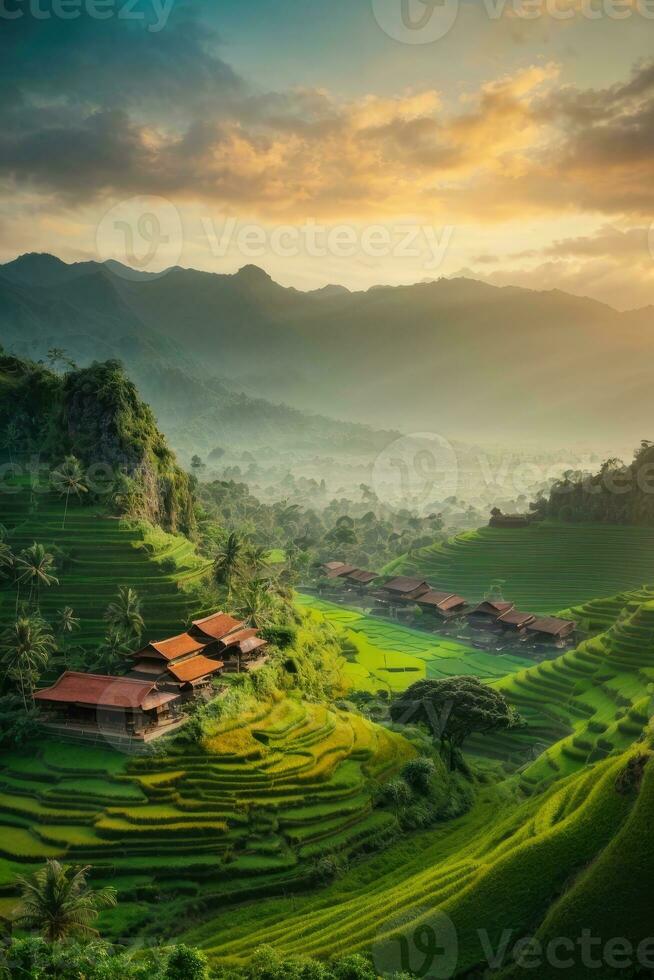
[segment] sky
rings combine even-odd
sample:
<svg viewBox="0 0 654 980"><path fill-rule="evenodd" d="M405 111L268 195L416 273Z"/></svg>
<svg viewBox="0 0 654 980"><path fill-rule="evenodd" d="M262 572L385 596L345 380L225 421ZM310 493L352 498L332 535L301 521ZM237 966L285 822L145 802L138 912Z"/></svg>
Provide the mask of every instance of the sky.
<svg viewBox="0 0 654 980"><path fill-rule="evenodd" d="M177 264L228 274L247 264L260 265L282 284L312 290L334 282L355 290L463 274L497 283L586 294L625 310L654 302L654 0L198 0L0 0L0 261L28 251L49 251L68 261L112 258L151 272Z"/></svg>

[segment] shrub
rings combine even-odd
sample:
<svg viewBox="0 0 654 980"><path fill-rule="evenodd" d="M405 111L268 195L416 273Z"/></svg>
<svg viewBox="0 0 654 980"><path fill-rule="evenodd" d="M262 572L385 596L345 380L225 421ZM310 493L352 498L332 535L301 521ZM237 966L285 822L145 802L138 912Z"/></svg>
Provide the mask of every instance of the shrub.
<svg viewBox="0 0 654 980"><path fill-rule="evenodd" d="M420 757L407 762L401 771L402 777L408 785L421 794L426 795L429 791L432 779L436 776L436 766L432 759L425 757Z"/></svg>
<svg viewBox="0 0 654 980"><path fill-rule="evenodd" d="M175 946L168 960L165 974L166 980L204 980L208 975L207 959L201 951L184 945Z"/></svg>
<svg viewBox="0 0 654 980"><path fill-rule="evenodd" d="M346 856L336 853L324 855L316 861L313 867L311 876L313 881L319 884L326 884L340 877L348 870L349 864Z"/></svg>

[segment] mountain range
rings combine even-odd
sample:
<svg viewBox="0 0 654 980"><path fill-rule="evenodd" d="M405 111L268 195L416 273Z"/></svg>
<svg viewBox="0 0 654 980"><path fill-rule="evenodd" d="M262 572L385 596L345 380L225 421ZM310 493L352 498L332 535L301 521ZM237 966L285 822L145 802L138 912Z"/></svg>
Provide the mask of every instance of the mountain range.
<svg viewBox="0 0 654 980"><path fill-rule="evenodd" d="M43 353L48 346L63 346L77 359L120 356L159 414L210 420L220 408L222 426L234 424L243 438L251 439L260 429L314 443L320 429L320 441L385 442L391 435L373 436L372 430L435 431L449 437L506 442L516 437L565 442L573 439L638 440L651 406L651 356L654 351L654 308L620 312L594 300L555 291L540 292L514 287L495 287L466 277L352 292L336 285L306 293L279 285L256 266L246 266L232 276L175 267L160 275L137 274L116 262L67 264L50 255L28 254L0 267L0 326L2 340L23 354ZM373 428L341 427L328 419L347 419ZM305 412L313 413L314 425L307 425Z"/></svg>

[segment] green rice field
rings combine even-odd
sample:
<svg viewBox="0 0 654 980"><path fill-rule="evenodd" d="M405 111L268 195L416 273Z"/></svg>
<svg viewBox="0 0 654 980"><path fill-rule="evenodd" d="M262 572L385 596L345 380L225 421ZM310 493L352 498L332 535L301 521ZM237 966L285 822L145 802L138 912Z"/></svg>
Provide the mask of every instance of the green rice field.
<svg viewBox="0 0 654 980"><path fill-rule="evenodd" d="M130 757L106 747L44 741L37 751L5 753L0 771L0 894L3 909L15 903L13 877L53 857L93 865L96 880L116 886L120 899L118 907L103 914L102 930L114 939L149 932L159 935L221 902L293 886L321 855L338 850L355 851L372 839L379 840L394 822L391 813L373 809L369 782L391 775L416 752L404 739L356 715L288 699L267 703L256 703L235 722L218 724L204 745L176 743L146 756ZM157 898L157 921L152 920L152 902Z"/></svg>
<svg viewBox="0 0 654 980"><path fill-rule="evenodd" d="M608 596L654 582L654 528L542 522L525 528L513 529L484 528L460 534L446 543L434 545L403 557L387 567L385 573L414 575L426 578L435 588L457 592L470 601L478 601L488 593L492 583L500 581L505 598L514 601L519 608L536 613L555 612L600 597Z"/></svg>
<svg viewBox="0 0 654 980"><path fill-rule="evenodd" d="M353 656L349 658L346 671L353 689L375 692L381 689L397 692L424 678L437 679L464 674L476 676L488 681L497 680L532 664L531 660L510 655L490 653L469 647L457 642L379 619L312 596L301 594L296 599L298 605L313 616L325 620L344 633L353 649Z"/></svg>

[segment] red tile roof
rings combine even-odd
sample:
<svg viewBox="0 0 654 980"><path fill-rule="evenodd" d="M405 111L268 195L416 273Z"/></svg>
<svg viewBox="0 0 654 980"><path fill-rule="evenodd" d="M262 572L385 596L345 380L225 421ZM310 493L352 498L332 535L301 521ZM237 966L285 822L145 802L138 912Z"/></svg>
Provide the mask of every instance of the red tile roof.
<svg viewBox="0 0 654 980"><path fill-rule="evenodd" d="M140 708L147 710L146 705L149 699L156 700L161 693L157 690L154 682L122 677L89 674L78 672L66 671L52 687L35 692L35 700L47 703L72 703L95 707ZM172 695L166 700L174 700L177 695ZM156 706L151 703L148 707Z"/></svg>
<svg viewBox="0 0 654 980"><path fill-rule="evenodd" d="M164 640L149 643L147 647L137 653L137 657L147 657L148 653L154 653L159 655L165 660L170 662L200 651L206 646L206 641L203 641L186 633L182 633L174 637Z"/></svg>
<svg viewBox="0 0 654 980"><path fill-rule="evenodd" d="M195 634L200 633L205 635L210 639L219 640L236 629L244 627L244 623L223 612L218 612L202 619L193 621L192 626Z"/></svg>
<svg viewBox="0 0 654 980"><path fill-rule="evenodd" d="M245 655L263 647L267 646L267 641L260 637L252 637L239 642L239 648L241 653Z"/></svg>
<svg viewBox="0 0 654 980"><path fill-rule="evenodd" d="M170 664L167 671L174 676L177 680L183 683L188 683L197 680L202 677L210 675L222 669L224 665L222 662L211 660L201 655L189 659L178 664Z"/></svg>

